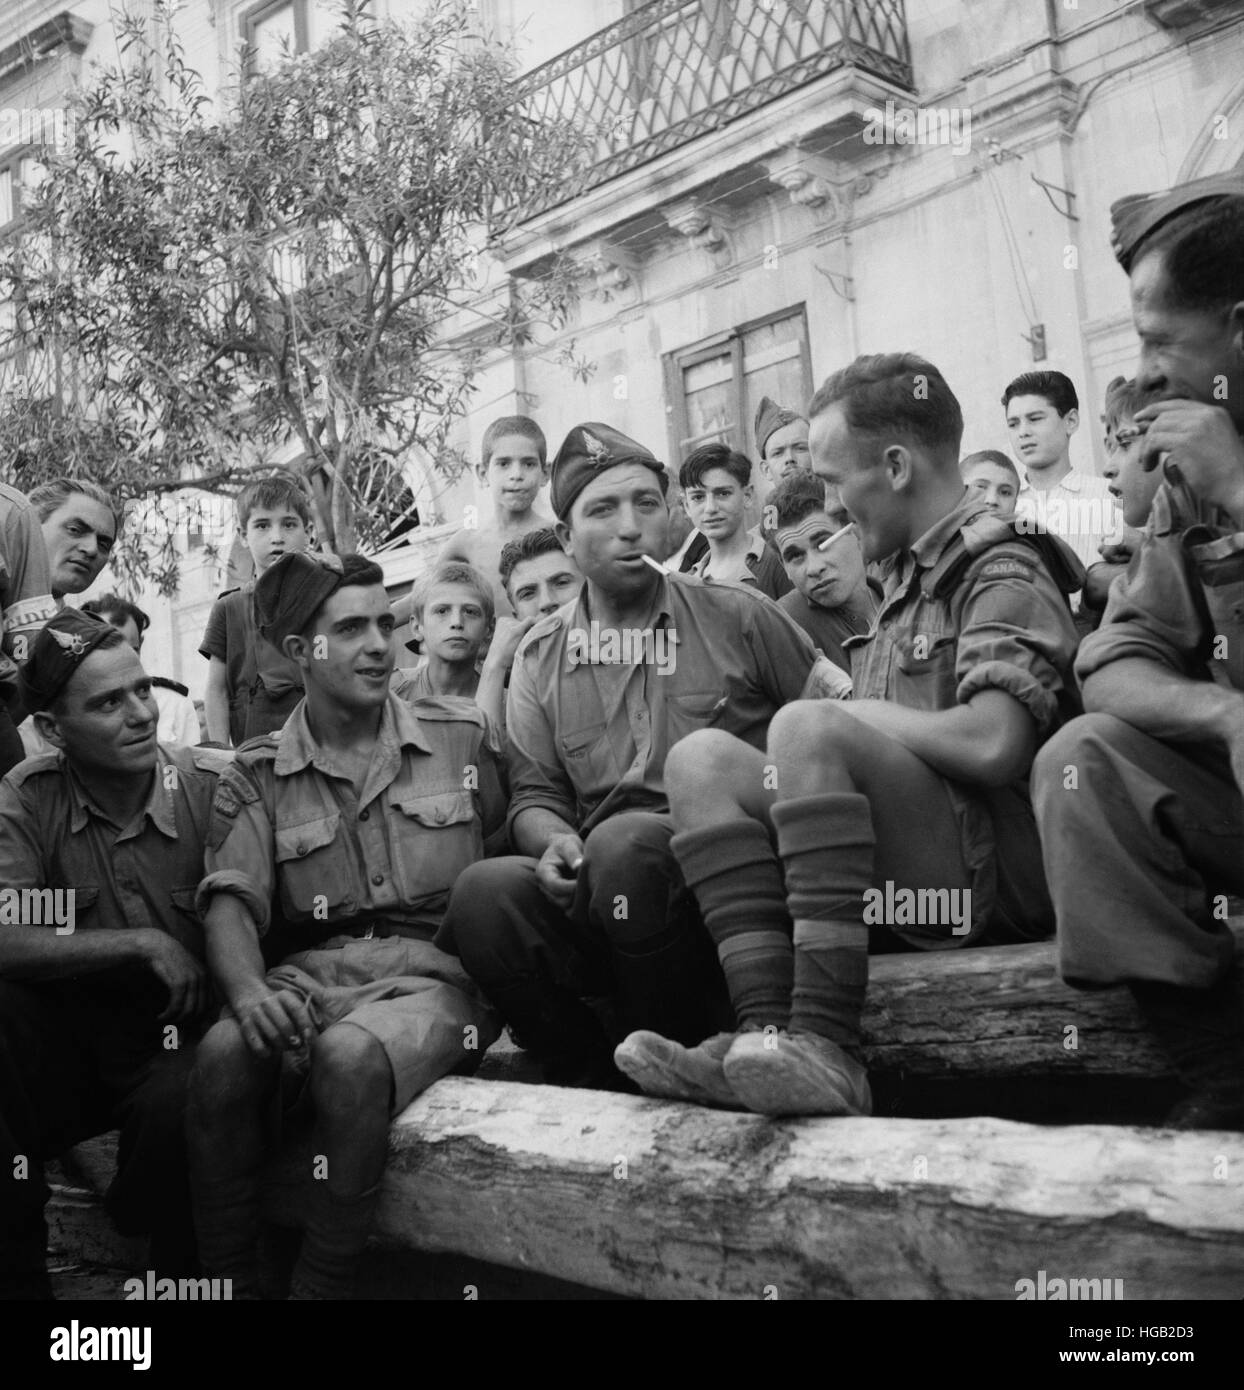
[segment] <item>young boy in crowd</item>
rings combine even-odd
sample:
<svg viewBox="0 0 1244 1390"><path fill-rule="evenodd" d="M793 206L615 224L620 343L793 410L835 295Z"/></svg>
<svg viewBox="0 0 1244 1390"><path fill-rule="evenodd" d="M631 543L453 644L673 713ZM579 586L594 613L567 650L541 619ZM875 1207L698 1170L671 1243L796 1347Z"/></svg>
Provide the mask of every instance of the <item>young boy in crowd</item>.
<svg viewBox="0 0 1244 1390"><path fill-rule="evenodd" d="M1054 370L1024 373L1009 383L1002 399L1014 451L1023 470L1016 509L1023 524L1043 529L1063 538L1070 545L1085 568L1098 561L1100 544L1118 528L1115 509L1105 479L1072 468L1069 444L1079 425L1079 401L1074 385L1067 376Z"/></svg>
<svg viewBox="0 0 1244 1390"><path fill-rule="evenodd" d="M799 471L782 480L770 495L765 505L764 533L773 542L793 588L777 602L808 635L819 649L842 670L850 674L850 660L842 645L848 638L868 633L880 602L881 586L866 576L859 534L837 502L827 503L824 483L812 473Z"/></svg>
<svg viewBox="0 0 1244 1390"><path fill-rule="evenodd" d="M539 529L506 544L501 553L499 565L500 578L518 620L532 619L552 613L576 596L582 584L582 575L575 560L565 552L553 528Z"/></svg>
<svg viewBox="0 0 1244 1390"><path fill-rule="evenodd" d="M675 835L669 844L718 950L738 1027L689 1049L651 1031L636 1031L618 1048L614 1060L647 1092L775 1115L857 1115L871 1113L871 1096L859 1044L870 949L940 949L1049 934L1053 922L1026 783L1035 749L1079 707L1071 671L1077 638L1061 586L1046 562L1062 570L1062 554L1046 535L1022 536L964 489L957 464L963 423L960 405L937 367L916 355L898 353L860 358L828 379L810 403L813 470L836 491L860 532L866 559L895 556L878 620L854 656L853 700L794 700L775 713L763 752L715 728L693 731L670 749L665 771Z"/></svg>
<svg viewBox="0 0 1244 1390"><path fill-rule="evenodd" d="M779 598L793 587L771 547L767 546L758 529L749 530L745 524L745 511L752 501L751 464L744 455L717 441L697 448L681 466L679 480L689 517L709 541L709 551L691 572L706 582L744 584L755 588L773 600Z"/></svg>
<svg viewBox="0 0 1244 1390"><path fill-rule="evenodd" d="M491 516L476 525L466 524L449 539L438 558L441 564L455 560L473 565L486 576L494 591L494 610L504 613L510 604L500 577L500 554L505 544L538 529L552 527L553 519L534 509L534 503L541 487L548 482L547 442L537 422L524 416L506 416L493 421L485 431L477 475L491 493ZM404 616L400 607L395 611L400 619Z"/></svg>
<svg viewBox="0 0 1244 1390"><path fill-rule="evenodd" d="M239 588L222 592L211 611L200 651L210 662L205 705L209 741L236 747L251 737L279 730L304 693L299 668L260 635L254 622L253 599L256 581L284 554L303 551L310 547L310 509L305 495L294 477L276 475L245 486L236 501L238 528L254 564L254 578Z"/></svg>
<svg viewBox="0 0 1244 1390"><path fill-rule="evenodd" d="M1119 529L1100 546L1100 561L1089 567L1084 590L1084 606L1097 614L1104 609L1111 584L1127 567L1140 542L1154 496L1162 480L1161 469L1146 470L1142 464L1144 429L1134 423L1135 413L1148 403L1149 395L1140 388L1136 380L1117 377L1107 385L1103 418L1108 461L1103 473L1111 494L1119 505L1122 519Z"/></svg>
<svg viewBox="0 0 1244 1390"><path fill-rule="evenodd" d="M967 456L960 462L960 471L965 485L977 492L986 507L1004 519L1010 520L1015 514L1020 482L1017 468L1006 455L997 450L983 450Z"/></svg>
<svg viewBox="0 0 1244 1390"><path fill-rule="evenodd" d="M409 649L421 646L426 660L416 668L394 672L392 691L406 702L432 697L459 697L476 703L499 728L503 723L505 681L516 647L530 624L502 616L502 630L494 634L495 613L492 587L480 571L462 562L439 563L416 584L412 592ZM479 665L481 653L487 646L487 655Z"/></svg>

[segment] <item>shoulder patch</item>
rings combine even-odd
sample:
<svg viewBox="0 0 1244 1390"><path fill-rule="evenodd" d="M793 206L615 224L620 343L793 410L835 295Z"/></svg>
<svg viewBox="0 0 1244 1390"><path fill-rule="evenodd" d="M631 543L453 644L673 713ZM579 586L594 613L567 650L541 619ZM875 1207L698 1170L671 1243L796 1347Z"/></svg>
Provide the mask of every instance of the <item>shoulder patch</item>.
<svg viewBox="0 0 1244 1390"><path fill-rule="evenodd" d="M237 763L231 763L220 773L213 801L213 813L234 820L243 805L253 803L259 799L259 791L252 780Z"/></svg>
<svg viewBox="0 0 1244 1390"><path fill-rule="evenodd" d="M1007 556L988 560L977 572L978 578L985 579L1021 578L1032 582L1035 575L1035 565L1014 557Z"/></svg>

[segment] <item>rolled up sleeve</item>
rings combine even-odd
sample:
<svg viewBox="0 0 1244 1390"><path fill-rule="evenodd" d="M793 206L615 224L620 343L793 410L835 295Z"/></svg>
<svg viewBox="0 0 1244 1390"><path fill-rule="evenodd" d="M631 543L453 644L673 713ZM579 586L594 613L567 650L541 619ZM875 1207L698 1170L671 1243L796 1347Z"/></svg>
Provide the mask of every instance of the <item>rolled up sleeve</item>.
<svg viewBox="0 0 1244 1390"><path fill-rule="evenodd" d="M973 586L963 610L956 654L956 701L963 705L983 690L1000 688L1029 710L1042 736L1058 722L1061 695L1066 693L1076 645L1075 628L1061 596L1041 569L1021 565L1032 577L1013 572L990 578L987 573ZM1015 571L1016 565L998 567Z"/></svg>
<svg viewBox="0 0 1244 1390"><path fill-rule="evenodd" d="M271 920L271 906L275 883L273 826L256 785L242 764L233 764L221 775L214 800L204 856L205 875L196 894L196 910L204 916L217 894L230 894L240 899L261 934L267 930Z"/></svg>

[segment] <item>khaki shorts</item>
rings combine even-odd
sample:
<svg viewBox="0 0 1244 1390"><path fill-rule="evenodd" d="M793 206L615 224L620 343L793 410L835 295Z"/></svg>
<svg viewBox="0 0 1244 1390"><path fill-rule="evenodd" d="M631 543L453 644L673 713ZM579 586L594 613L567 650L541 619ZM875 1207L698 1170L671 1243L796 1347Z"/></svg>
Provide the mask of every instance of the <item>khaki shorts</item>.
<svg viewBox="0 0 1244 1390"><path fill-rule="evenodd" d="M500 1032L501 1022L457 960L424 941L396 936L377 938L332 937L316 949L291 954L265 976L268 986L298 994L321 1029L345 1021L365 1030L380 1043L391 1066L394 1084L393 1113L397 1113L433 1082L454 1071L472 1071ZM292 1065L305 1071L306 1059L287 1056Z"/></svg>

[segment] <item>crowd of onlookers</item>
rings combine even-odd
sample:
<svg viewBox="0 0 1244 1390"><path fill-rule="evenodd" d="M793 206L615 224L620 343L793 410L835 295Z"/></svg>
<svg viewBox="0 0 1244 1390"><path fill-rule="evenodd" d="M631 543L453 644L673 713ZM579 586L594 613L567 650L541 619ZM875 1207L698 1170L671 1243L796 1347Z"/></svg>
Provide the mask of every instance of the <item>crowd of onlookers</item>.
<svg viewBox="0 0 1244 1390"><path fill-rule="evenodd" d="M1054 370L1016 376L1001 399L1011 448L961 455L962 409L938 367L910 352L863 356L829 376L803 409L762 399L753 424L757 462L719 440L696 444L675 469L606 421L575 425L552 457L535 422L512 415L488 427L478 468L493 510L454 535L426 574L394 605L375 562L316 550L302 487L286 474L260 477L238 496L238 524L255 577L217 600L200 649L210 666L202 738L182 687L152 678L140 660L145 614L116 596L72 607L106 564L120 521L106 493L82 479L0 496L4 633L0 883L17 897L0 934L0 1288L10 1296L45 1296L42 1160L103 1127L122 1129L109 1209L123 1230L151 1232L153 1268L231 1279L234 1298L270 1293L258 1257L262 1168L285 1119L313 1125L311 1198L289 1295L301 1299L346 1297L375 1212L391 1117L439 1076L472 1069L505 1025L553 1083L608 1088L774 1116L871 1114L861 1026L871 954L1056 939L1062 977L1077 987L1127 986L1186 1087L1170 1126L1244 1127L1244 1004L1228 920L1231 895L1244 891L1244 184L1233 174L1116 205L1114 247L1131 286L1140 364L1105 393L1106 477L1071 467L1080 406L1072 381Z"/></svg>

